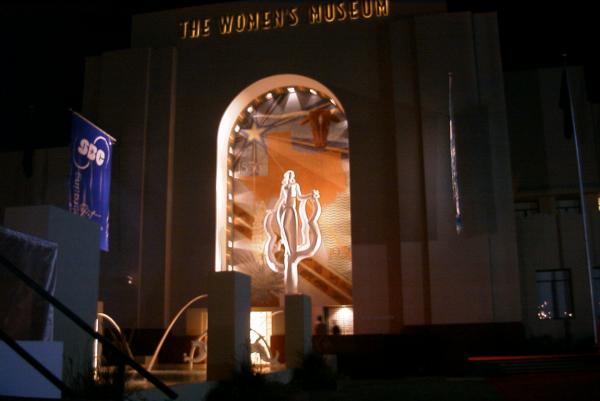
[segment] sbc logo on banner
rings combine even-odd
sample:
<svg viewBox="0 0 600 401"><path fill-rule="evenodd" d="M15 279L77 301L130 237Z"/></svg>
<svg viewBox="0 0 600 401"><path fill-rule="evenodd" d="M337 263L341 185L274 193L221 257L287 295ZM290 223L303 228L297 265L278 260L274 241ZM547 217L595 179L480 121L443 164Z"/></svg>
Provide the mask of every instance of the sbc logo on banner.
<svg viewBox="0 0 600 401"><path fill-rule="evenodd" d="M110 189L111 176L112 147L116 140L97 127L82 116L73 111L72 116L71 143L71 163L69 189L69 210L73 213L90 219L100 225L100 250L108 251Z"/></svg>

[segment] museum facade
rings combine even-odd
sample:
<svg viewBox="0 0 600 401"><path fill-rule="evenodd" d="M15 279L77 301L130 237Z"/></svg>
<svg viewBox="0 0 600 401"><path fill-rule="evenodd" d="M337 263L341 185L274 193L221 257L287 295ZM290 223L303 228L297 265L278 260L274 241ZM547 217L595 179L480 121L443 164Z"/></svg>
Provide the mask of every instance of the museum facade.
<svg viewBox="0 0 600 401"><path fill-rule="evenodd" d="M392 334L413 326L523 324L530 334L537 323L535 286L519 268L532 246L518 251L518 241L525 243L531 235L516 226L507 113L496 14L448 13L444 2L330 1L240 2L193 7L134 16L130 48L87 58L82 114L116 138L113 157L109 252L101 256L100 295L105 311L125 327L144 329L163 328L184 303L208 290L208 277L212 271L236 270L252 276L252 306L274 335L278 330L272 316L283 307L283 294L297 291L311 296L314 317L321 314L342 327L344 334ZM50 202L61 197L61 168L49 169L44 180ZM582 337L590 335L589 319L581 319L572 329ZM51 167L69 158L53 149ZM451 100L448 73L452 74ZM454 137L450 136L450 114Z"/></svg>
<svg viewBox="0 0 600 401"><path fill-rule="evenodd" d="M297 256L298 291L311 295L315 315L325 308L352 307L354 333L394 333L408 325L520 321L521 309L514 223L512 216L511 176L496 18L494 14L444 13L444 4L408 5L385 1L352 1L323 3L293 2L233 3L175 10L133 17L132 49L111 52L87 60L83 114L116 137L111 212L111 250L102 260L101 294L107 310L126 326L162 327L181 305L197 294L205 292L208 273L215 270L238 270L251 275L253 282L252 305L266 310L279 307L284 287L284 247L277 226L273 245L266 251L265 216L276 206L286 171L294 171L300 197L318 191L320 246L308 257ZM454 73L453 101L457 135L456 148L464 228L457 234L453 199L448 120L448 72ZM309 231L310 223L302 221L302 209L308 220L316 207L312 198L297 203L296 224ZM294 238L300 250L304 238Z"/></svg>

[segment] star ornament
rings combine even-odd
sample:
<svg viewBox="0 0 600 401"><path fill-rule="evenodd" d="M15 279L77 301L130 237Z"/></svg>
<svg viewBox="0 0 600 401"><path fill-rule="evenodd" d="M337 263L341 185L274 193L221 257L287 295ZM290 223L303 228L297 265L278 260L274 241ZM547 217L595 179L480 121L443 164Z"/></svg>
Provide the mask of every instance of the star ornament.
<svg viewBox="0 0 600 401"><path fill-rule="evenodd" d="M247 142L250 143L257 142L263 145L265 144L263 138L265 133L267 129L265 128L258 127L254 121L251 127L247 129L240 130L240 134L245 137Z"/></svg>

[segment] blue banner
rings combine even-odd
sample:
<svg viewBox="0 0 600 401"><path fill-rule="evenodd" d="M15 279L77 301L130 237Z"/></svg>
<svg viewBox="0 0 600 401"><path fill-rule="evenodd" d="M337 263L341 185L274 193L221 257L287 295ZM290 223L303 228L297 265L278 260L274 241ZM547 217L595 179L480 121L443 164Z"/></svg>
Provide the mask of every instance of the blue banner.
<svg viewBox="0 0 600 401"><path fill-rule="evenodd" d="M110 186L111 178L112 144L116 141L110 136L80 115L73 111L72 116L71 141L71 164L69 188L69 209L72 213L86 217L100 225L100 249L108 252Z"/></svg>

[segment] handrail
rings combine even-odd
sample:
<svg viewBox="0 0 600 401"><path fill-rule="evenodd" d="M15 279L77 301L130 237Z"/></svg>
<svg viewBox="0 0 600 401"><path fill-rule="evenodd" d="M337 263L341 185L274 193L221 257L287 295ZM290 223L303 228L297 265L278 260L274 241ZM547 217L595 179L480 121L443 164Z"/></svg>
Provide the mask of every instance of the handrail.
<svg viewBox="0 0 600 401"><path fill-rule="evenodd" d="M176 393L155 376L149 372L134 360L124 354L102 335L98 333L77 315L61 302L49 293L23 272L9 261L4 256L0 255L0 265L3 265L7 270L13 274L39 295L59 310L74 323L91 336L97 340L124 363L130 366L162 392L171 399L177 398L178 394Z"/></svg>
<svg viewBox="0 0 600 401"><path fill-rule="evenodd" d="M98 314L97 312L97 317L100 317L109 321L113 327L115 329L116 329L119 335L122 335L122 333L121 329L113 318L112 318L107 314L99 312Z"/></svg>
<svg viewBox="0 0 600 401"><path fill-rule="evenodd" d="M100 319L108 321L117 332L119 336L119 340L124 344L127 356L133 358L132 353L122 333L121 329L118 325L114 319L107 314L98 311L95 321L94 328L95 332L99 332ZM93 346L93 353L92 366L94 374L94 379L98 378L98 374L100 366L100 349L99 345L98 340L94 339Z"/></svg>
<svg viewBox="0 0 600 401"><path fill-rule="evenodd" d="M17 342L1 329L0 330L0 339L16 352L19 356L42 375L62 392L62 397L66 396L70 398L75 398L74 392L62 381L58 378L34 357L18 344Z"/></svg>
<svg viewBox="0 0 600 401"><path fill-rule="evenodd" d="M147 368L149 372L153 367L156 361L163 344L171 330L174 325L185 310L194 303L200 300L207 298L208 296L206 293L201 295L197 296L192 299L182 307L171 321L169 325L165 331L155 351Z"/></svg>

